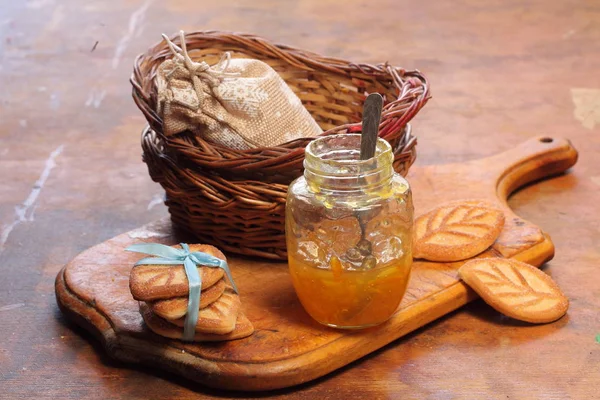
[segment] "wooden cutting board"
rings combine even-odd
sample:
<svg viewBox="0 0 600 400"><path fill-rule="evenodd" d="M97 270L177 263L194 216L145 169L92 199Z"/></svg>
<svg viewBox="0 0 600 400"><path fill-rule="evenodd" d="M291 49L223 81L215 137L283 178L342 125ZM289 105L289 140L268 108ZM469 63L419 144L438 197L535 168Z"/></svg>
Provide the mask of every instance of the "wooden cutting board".
<svg viewBox="0 0 600 400"><path fill-rule="evenodd" d="M460 307L477 296L456 277L462 262L451 263L415 262L408 290L397 313L382 326L360 331L340 331L320 326L305 313L297 299L285 264L230 257L230 265L242 299L243 309L257 330L251 337L235 341L206 344L189 344L156 336L146 328L138 311L138 304L130 295L128 285L129 272L133 264L141 256L123 251L126 246L143 241L173 244L180 242L172 234L170 220L163 219L111 239L85 251L64 267L56 278L56 293L58 304L63 312L98 338L107 352L113 357L124 362L139 363L168 370L211 387L239 390L265 390L292 386L327 374ZM539 228L515 215L507 206L506 199L514 190L527 183L563 172L576 163L577 153L567 140L536 137L511 150L493 157L460 164L414 167L408 177L413 189L417 216L442 202L474 198L491 200L506 212L506 225L496 244L481 256L514 258L539 266L553 257L554 247L548 235Z"/></svg>

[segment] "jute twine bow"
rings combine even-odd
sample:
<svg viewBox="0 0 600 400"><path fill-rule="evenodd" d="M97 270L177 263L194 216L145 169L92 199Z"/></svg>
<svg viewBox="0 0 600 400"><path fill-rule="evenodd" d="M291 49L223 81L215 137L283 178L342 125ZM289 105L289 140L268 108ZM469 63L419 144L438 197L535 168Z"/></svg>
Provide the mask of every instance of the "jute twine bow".
<svg viewBox="0 0 600 400"><path fill-rule="evenodd" d="M161 34L173 54L175 60L179 65L185 67L179 71L186 73L186 77L190 79L192 83L198 99L201 105L204 98L204 94L201 83L203 81L207 82L212 89L220 83L222 78L227 77L236 77L240 75L239 73L231 73L225 72L229 66L231 58L230 52L225 52L218 63L213 67L204 61L198 62L193 61L188 55L184 32L180 30L180 39L181 47L177 46L164 34ZM175 70L174 68L166 77L170 76Z"/></svg>

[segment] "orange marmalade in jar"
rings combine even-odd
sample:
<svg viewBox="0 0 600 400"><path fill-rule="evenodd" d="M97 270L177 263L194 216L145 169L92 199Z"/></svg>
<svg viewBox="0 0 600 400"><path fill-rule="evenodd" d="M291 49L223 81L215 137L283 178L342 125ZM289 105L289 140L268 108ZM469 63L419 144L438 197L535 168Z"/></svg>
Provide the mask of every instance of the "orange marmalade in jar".
<svg viewBox="0 0 600 400"><path fill-rule="evenodd" d="M296 292L305 310L318 322L332 327L354 329L378 325L391 317L398 307L407 287L412 263L411 247L413 219L412 197L408 182L393 170L393 151L384 139L378 139L375 156L368 160L359 160L361 136L353 134L340 134L320 138L307 145L304 166L304 175L293 182L289 188L286 207L286 238L290 272Z"/></svg>

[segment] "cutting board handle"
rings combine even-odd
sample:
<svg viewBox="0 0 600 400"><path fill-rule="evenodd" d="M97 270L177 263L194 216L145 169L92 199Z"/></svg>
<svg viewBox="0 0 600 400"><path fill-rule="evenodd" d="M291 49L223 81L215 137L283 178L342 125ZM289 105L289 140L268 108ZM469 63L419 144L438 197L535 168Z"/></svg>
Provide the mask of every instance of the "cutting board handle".
<svg viewBox="0 0 600 400"><path fill-rule="evenodd" d="M473 163L485 163L480 167L492 173L496 183L496 194L499 199L506 199L517 189L528 183L559 174L565 172L577 162L578 153L567 139L548 136L540 136L531 139L510 150L482 160L478 160ZM479 167L475 165L470 167Z"/></svg>

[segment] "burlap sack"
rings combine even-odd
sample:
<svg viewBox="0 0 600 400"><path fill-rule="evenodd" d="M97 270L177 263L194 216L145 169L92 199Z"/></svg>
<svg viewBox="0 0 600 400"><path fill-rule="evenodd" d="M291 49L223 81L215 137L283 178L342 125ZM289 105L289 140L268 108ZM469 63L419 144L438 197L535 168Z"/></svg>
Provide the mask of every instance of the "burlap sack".
<svg viewBox="0 0 600 400"><path fill-rule="evenodd" d="M163 35L172 52L174 57L163 62L159 67L155 80L158 96L157 112L163 120L163 133L168 136L187 131L197 134L208 141L234 149L243 150L258 147L272 147L301 137L314 137L323 132L298 98L276 72L268 65L258 60L248 59L230 59L230 53L225 53L218 65L210 66L205 62L195 62L188 56L183 31L180 35L182 48L178 47Z"/></svg>

